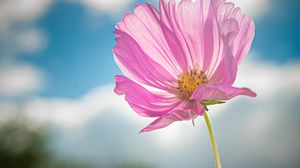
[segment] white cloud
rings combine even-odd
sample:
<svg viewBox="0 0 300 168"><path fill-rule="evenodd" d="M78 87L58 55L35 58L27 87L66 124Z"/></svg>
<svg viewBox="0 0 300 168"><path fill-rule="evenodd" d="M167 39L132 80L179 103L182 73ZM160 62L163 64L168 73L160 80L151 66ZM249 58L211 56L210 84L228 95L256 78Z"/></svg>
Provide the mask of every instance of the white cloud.
<svg viewBox="0 0 300 168"><path fill-rule="evenodd" d="M44 13L48 8L52 1L53 0L25 0L27 1L21 0L3 0L5 1L0 1L0 35L9 29L14 24L19 22L28 21L26 22L36 19Z"/></svg>
<svg viewBox="0 0 300 168"><path fill-rule="evenodd" d="M266 11L267 13L268 8L270 5L270 4L269 0L228 0L228 2L233 2L234 4L242 9L242 11L249 15L253 17L257 17L262 16Z"/></svg>
<svg viewBox="0 0 300 168"><path fill-rule="evenodd" d="M27 1L19 0L5 0L0 2L0 67L1 65L0 74L0 97L22 97L38 91L41 89L43 82L43 73L38 69L29 65L20 63L17 56L24 55L29 55L43 49L47 46L48 40L46 35L43 31L36 27L34 23L48 8L53 0L25 0Z"/></svg>
<svg viewBox="0 0 300 168"><path fill-rule="evenodd" d="M29 93L35 92L42 88L43 81L43 77L42 73L38 69L28 65L12 65L14 66L9 66L1 68L0 71L0 97L8 97L23 96Z"/></svg>
<svg viewBox="0 0 300 168"><path fill-rule="evenodd" d="M227 0L227 2L232 2L238 7L240 7L243 12L250 16L255 17L259 17L266 13L267 11L270 6L270 0ZM159 0L152 0L156 3L158 3ZM175 0L179 2L181 0ZM191 0L194 2L197 0ZM168 1L170 0L165 0Z"/></svg>
<svg viewBox="0 0 300 168"><path fill-rule="evenodd" d="M117 0L81 0L79 1L90 9L97 12L105 12L109 14L114 15L121 11L122 11L127 7L128 7L133 0L121 0L123 1Z"/></svg>
<svg viewBox="0 0 300 168"><path fill-rule="evenodd" d="M105 86L93 90L85 95L79 99L64 99L60 98L52 99L40 99L38 98L29 100L23 107L27 115L37 121L42 122L46 122L51 123L57 125L61 127L76 128L83 126L91 119L99 113L100 113L111 107L116 106L121 109L124 108L126 109L125 103L118 97L112 93L112 86Z"/></svg>
<svg viewBox="0 0 300 168"><path fill-rule="evenodd" d="M38 29L32 29L29 29L21 31L19 33L16 37L16 44L21 51L28 53L30 53L42 50L43 49L47 46L47 43L48 41L46 36L45 33Z"/></svg>
<svg viewBox="0 0 300 168"><path fill-rule="evenodd" d="M13 59L21 54L32 55L30 54L35 53L42 50L46 48L48 44L48 38L46 35L46 33L37 28L31 27L32 28L28 28L16 29L8 30L5 35L1 36L0 40L1 44L0 49L0 54L3 58L1 59L8 57L12 57L11 60L14 61Z"/></svg>
<svg viewBox="0 0 300 168"><path fill-rule="evenodd" d="M253 59L253 57L249 56L248 59L243 62L239 67L237 79L235 84L238 86L248 86L257 92L258 96L264 98L271 97L279 93L284 92L290 91L292 92L299 89L300 79L296 77L300 72L300 63L296 61L297 62L292 62L281 65L274 64L270 62L261 62ZM251 54L255 57L255 52Z"/></svg>
<svg viewBox="0 0 300 168"><path fill-rule="evenodd" d="M30 54L39 51L43 49L47 46L48 41L47 37L43 31L38 28L34 25L34 21L35 21L46 12L50 5L52 4L53 0L42 0L44 1L36 0L29 0L25 1L21 0L6 0L4 1L0 1L0 53L1 59L7 59L7 57L14 57L19 55L19 53L25 54ZM26 23L25 25L19 26L20 23Z"/></svg>

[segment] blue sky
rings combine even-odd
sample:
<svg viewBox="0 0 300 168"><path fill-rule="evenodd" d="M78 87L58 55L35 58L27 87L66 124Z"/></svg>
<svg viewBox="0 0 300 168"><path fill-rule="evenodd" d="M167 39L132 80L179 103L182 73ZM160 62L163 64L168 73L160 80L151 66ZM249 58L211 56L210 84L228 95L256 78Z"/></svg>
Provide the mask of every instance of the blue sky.
<svg viewBox="0 0 300 168"><path fill-rule="evenodd" d="M36 53L38 56L28 61L32 62L44 69L51 78L50 86L41 95L48 96L77 97L81 95L90 89L101 84L105 84L113 82L113 78L114 74L120 73L114 63L112 53L112 49L114 45L114 38L113 33L115 21L109 16L105 15L89 16L88 10L83 6L79 4L71 4L67 2L60 1L55 3L45 15L36 23L50 36L50 40L48 48L40 53Z"/></svg>
<svg viewBox="0 0 300 168"><path fill-rule="evenodd" d="M190 122L184 122L176 123L163 130L147 134L138 134L138 131L153 119L142 118L135 114L125 102L123 97L117 96L112 92L114 85L114 75L122 73L113 61L112 49L115 45L113 32L115 23L121 19L125 11L132 11L134 5L146 1L125 0L121 1L115 0L102 1L82 0L73 1L69 0L27 0L27 5L16 3L18 0L11 0L9 5L0 2L0 43L0 122L12 116L20 110L36 124L48 124L54 132L53 140L53 148L59 156L87 161L97 165L102 164L107 165L117 162L123 163L129 161L149 164L160 168L183 167L187 164L191 167L212 167L213 160L210 151L209 139L202 118L196 119L196 127L192 127ZM213 107L210 112L220 148L220 152L224 167L245 167L286 168L300 167L300 163L298 159L300 155L299 113L300 83L300 29L299 16L300 2L293 0L231 0L242 6L243 10L253 16L256 24L256 34L250 54L240 66L236 86L245 86L257 91L258 97L254 99L239 97L221 106Z"/></svg>

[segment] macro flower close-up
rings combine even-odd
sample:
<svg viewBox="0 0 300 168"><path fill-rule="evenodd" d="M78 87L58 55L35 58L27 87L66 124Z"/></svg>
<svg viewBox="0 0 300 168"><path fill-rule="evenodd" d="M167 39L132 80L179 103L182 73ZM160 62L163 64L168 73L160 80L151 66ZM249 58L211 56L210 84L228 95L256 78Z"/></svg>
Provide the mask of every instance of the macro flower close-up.
<svg viewBox="0 0 300 168"><path fill-rule="evenodd" d="M159 10L150 4L136 5L133 13L126 13L121 22L117 23L115 32L117 45L113 48L115 61L126 76L120 75L115 75L116 85L114 90L117 95L125 95L125 99L136 113L144 117L158 117L140 132L147 132L166 127L176 121L193 120L200 116L204 116L210 136L215 160L216 168L221 168L221 163L212 126L207 113L209 105L220 104L239 95L256 97L256 93L247 88L234 87L233 84L236 78L238 66L248 53L254 37L255 29L253 20L249 17L244 15L239 8L223 0L183 0L177 1L173 0L167 1L159 0Z"/></svg>
<svg viewBox="0 0 300 168"><path fill-rule="evenodd" d="M126 76L119 75L115 76L116 83L115 92L120 95L125 94L125 98L135 112L144 117L157 117L157 119L141 131L146 132L166 127L175 121L192 120L199 116L203 116L206 110L206 106L216 102L222 103L239 95L244 95L252 97L257 96L254 92L247 88L234 87L233 84L236 78L238 66L248 53L254 37L255 31L255 26L253 20L241 12L240 8L234 6L234 4L223 0L198 0L194 1L188 0L175 1L173 0L169 1L159 0L159 10L150 4L140 5L135 6L134 13L126 13L121 22L117 23L115 32L117 45L113 49L116 62Z"/></svg>
<svg viewBox="0 0 300 168"><path fill-rule="evenodd" d="M0 0L0 168L222 168L300 168L300 103L300 26L299 17L300 1L293 0L46 0Z"/></svg>

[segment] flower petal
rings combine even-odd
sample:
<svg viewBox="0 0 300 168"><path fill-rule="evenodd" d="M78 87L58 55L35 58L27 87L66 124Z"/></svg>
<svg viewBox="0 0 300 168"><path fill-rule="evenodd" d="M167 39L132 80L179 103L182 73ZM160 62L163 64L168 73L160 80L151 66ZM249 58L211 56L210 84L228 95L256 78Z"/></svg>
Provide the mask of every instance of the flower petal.
<svg viewBox="0 0 300 168"><path fill-rule="evenodd" d="M137 43L146 55L147 55L154 61L164 65L165 69L172 74L180 74L183 70L187 69L187 63L184 55L180 46L176 41L170 33L166 33L167 31L162 24L159 17L159 13L152 5L149 4L145 5L137 5L134 10L134 14L126 14L121 22L117 23L116 30L119 30L125 32L133 38Z"/></svg>
<svg viewBox="0 0 300 168"><path fill-rule="evenodd" d="M222 0L217 0L219 1L215 6L217 7L218 11L217 10L218 16L218 21L222 24L221 27L222 30L228 31L228 27L231 27L231 32L235 32L233 34L231 33L229 41L229 45L231 49L232 53L236 59L238 64L242 61L242 60L248 53L250 49L255 33L255 25L251 17L244 15L238 7L234 7L234 3L226 2ZM232 30L232 26L236 27ZM232 21L233 20L237 23L233 23ZM229 32L223 32L225 34ZM237 25L232 25L232 24L236 24ZM227 23L232 22L229 24Z"/></svg>
<svg viewBox="0 0 300 168"><path fill-rule="evenodd" d="M226 3L225 0L213 0L209 1L203 0L197 0L194 2L191 0L181 0L179 3L174 0L166 1L160 0L161 20L174 32L182 46L191 69L200 69L205 71L208 75L210 77L219 69L216 76L220 76L220 69L226 69L224 68L235 69L236 65L230 64L233 66L224 66L224 62L232 61L232 58L223 58L226 57L233 57L236 64L239 64L249 51L254 35L254 24L252 19L242 14L239 8L234 8L233 3ZM224 80L232 84L236 75L236 70L226 75L229 79ZM220 82L226 78L221 79L214 79L219 82Z"/></svg>
<svg viewBox="0 0 300 168"><path fill-rule="evenodd" d="M140 131L141 132L147 132L159 129L166 127L176 121L180 121L187 120L195 119L198 116L204 114L204 110L203 106L199 103L184 101L169 113L163 116L158 118L151 123Z"/></svg>
<svg viewBox="0 0 300 168"><path fill-rule="evenodd" d="M182 47L190 69L202 69L202 64L203 64L205 44L203 40L204 32L204 25L208 14L208 10L210 2L202 0L194 2L190 0L183 0L178 3L173 0L168 1L160 0L160 9L161 13L160 14L162 21L172 31L179 41Z"/></svg>
<svg viewBox="0 0 300 168"><path fill-rule="evenodd" d="M256 93L247 88L237 88L235 87L222 84L212 85L214 84L206 84L198 86L192 95L190 99L193 100L228 100L233 98L239 95L243 95L252 97L256 97Z"/></svg>
<svg viewBox="0 0 300 168"><path fill-rule="evenodd" d="M114 91L116 94L121 95L125 94L125 98L126 100L135 112L142 116L147 117L157 117L162 116L166 114L171 110L175 108L179 103L178 99L175 97L166 97L152 93L140 85L136 83L124 76L120 75L115 75L116 85Z"/></svg>
<svg viewBox="0 0 300 168"><path fill-rule="evenodd" d="M161 17L163 22L172 30L179 40L183 48L189 64L191 69L199 69L205 71L209 77L217 70L223 59L228 54L232 55L228 45L226 45L226 39L224 39L217 16L218 9L210 1L202 0L197 0L195 3L190 0L183 0L178 3L173 0L169 1L165 1L161 0L160 3Z"/></svg>
<svg viewBox="0 0 300 168"><path fill-rule="evenodd" d="M236 60L233 56L231 52L229 51L228 47L224 47L224 49L222 59L217 68L212 74L208 74L209 78L209 82L215 84L221 84L232 85L234 82L236 78L237 70L237 65Z"/></svg>
<svg viewBox="0 0 300 168"><path fill-rule="evenodd" d="M170 90L170 85L174 85L176 82L175 76L170 74L164 67L151 59L149 56L144 53L134 39L131 38L127 33L117 30L116 29L117 38L116 36L117 45L113 49L114 54L116 63L117 63L122 71L128 76L133 79L137 81L148 85L154 87L165 90Z"/></svg>
<svg viewBox="0 0 300 168"><path fill-rule="evenodd" d="M204 42L204 51L203 55L204 57L203 67L202 69L210 76L216 70L222 59L222 57L227 56L223 53L227 46L223 44L225 43L224 42L221 35L221 31L219 27L219 24L217 20L215 12L216 12L212 5L210 5L208 16L205 22L204 29L204 34L203 38Z"/></svg>
<svg viewBox="0 0 300 168"><path fill-rule="evenodd" d="M228 85L232 85L236 78L237 66L241 61L247 54L249 50L254 37L254 32L255 30L253 21L250 17L243 15L240 9L234 7L234 4L229 2L227 3L223 0L215 0L217 1L212 1L218 23L218 25L220 32L219 32L222 39L223 49L221 59L223 60L218 64L218 63L213 66L218 68L210 68L210 74L209 74L211 82L215 84L219 83L223 83Z"/></svg>

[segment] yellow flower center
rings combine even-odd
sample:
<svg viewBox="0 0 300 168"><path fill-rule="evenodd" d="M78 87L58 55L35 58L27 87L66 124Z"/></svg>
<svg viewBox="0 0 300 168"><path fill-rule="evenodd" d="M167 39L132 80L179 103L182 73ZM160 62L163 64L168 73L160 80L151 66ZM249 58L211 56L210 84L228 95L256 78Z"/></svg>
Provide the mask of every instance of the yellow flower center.
<svg viewBox="0 0 300 168"><path fill-rule="evenodd" d="M207 76L202 70L200 71L195 70L191 70L187 72L184 72L181 74L179 79L177 80L178 84L178 85L176 89L179 95L182 99L189 99L192 94L196 88L200 85L208 82Z"/></svg>

